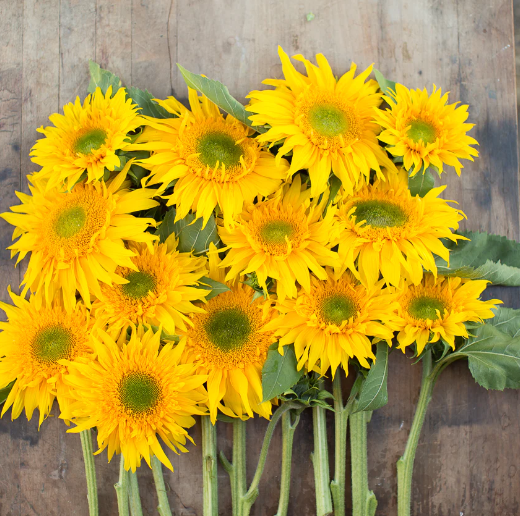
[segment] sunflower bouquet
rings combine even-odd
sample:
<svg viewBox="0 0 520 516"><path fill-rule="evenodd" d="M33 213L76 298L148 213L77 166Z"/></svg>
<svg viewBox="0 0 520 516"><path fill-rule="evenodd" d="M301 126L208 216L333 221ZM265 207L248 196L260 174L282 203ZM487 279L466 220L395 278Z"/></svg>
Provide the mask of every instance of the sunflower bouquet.
<svg viewBox="0 0 520 516"><path fill-rule="evenodd" d="M55 399L69 432L80 434L84 455L90 516L98 514L93 432L100 452L120 455L120 473L116 488L120 516L142 515L136 472L144 460L153 470L160 516L172 516L161 467L173 468L164 446L177 453L188 451L189 430L199 419L202 430L204 516L218 516L216 421L224 421L233 426L233 457L218 457L231 479L233 516L248 516L259 494L259 485L273 432L281 419L283 442L278 516L288 515L293 437L303 410L313 410L316 515L345 516L347 430L350 426L352 505L353 516L374 516L378 501L369 487L366 434L372 412L387 403L388 356L395 347L423 365L423 381L406 449L397 463L399 516L409 516L414 456L433 388L445 366L465 358L476 381L487 389L520 388L520 311L497 307L501 302L483 293L489 283L520 287L520 244L503 237L458 230L465 213L441 196L446 187L434 185L448 166L461 175L462 162L477 157L466 105L448 104L448 95L434 86L431 94L389 81L370 67L358 74L355 64L338 79L322 54L316 56L317 66L298 54L301 72L280 48L283 78L263 81L273 88L250 92L248 106L241 105L221 83L178 67L188 86L188 107L173 97L161 101L145 90L122 86L119 78L91 61L89 95L51 116L30 156L41 169L28 176L30 195L18 193L20 203L1 216L14 227L11 254L26 267L19 295L9 290L12 303L1 303L8 320L0 323L0 389L4 415L10 407L13 420L24 410L29 420L37 407L40 426L52 412ZM246 476L246 421L257 416L269 420L254 477L249 485ZM330 479L325 410L334 411L334 478ZM346 374L354 375L347 399L344 395Z"/></svg>

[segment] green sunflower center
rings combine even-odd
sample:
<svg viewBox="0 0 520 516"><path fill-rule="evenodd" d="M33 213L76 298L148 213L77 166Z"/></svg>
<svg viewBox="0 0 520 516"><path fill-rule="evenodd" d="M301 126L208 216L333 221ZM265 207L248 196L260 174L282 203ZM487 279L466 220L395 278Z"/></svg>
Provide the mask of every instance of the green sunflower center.
<svg viewBox="0 0 520 516"><path fill-rule="evenodd" d="M226 168L229 168L238 165L243 154L243 150L241 146L236 144L233 138L227 134L218 132L204 134L197 144L196 150L199 154L199 159L205 166L214 167L218 164L220 165L224 164Z"/></svg>
<svg viewBox="0 0 520 516"><path fill-rule="evenodd" d="M78 138L74 143L73 147L74 153L89 154L94 150L99 149L105 142L107 137L107 133L102 129L91 129Z"/></svg>
<svg viewBox="0 0 520 516"><path fill-rule="evenodd" d="M150 374L139 372L129 372L120 382L118 388L120 401L125 408L135 413L142 413L152 410L160 399L161 391L159 384L155 378Z"/></svg>
<svg viewBox="0 0 520 516"><path fill-rule="evenodd" d="M444 303L440 300L433 297L421 296L411 301L408 307L408 311L411 316L417 319L430 320L434 320L438 319L437 310L443 315L445 308Z"/></svg>
<svg viewBox="0 0 520 516"><path fill-rule="evenodd" d="M317 104L310 109L308 113L308 122L314 130L322 136L327 137L334 137L346 132L349 127L349 122L344 112L335 106L328 104Z"/></svg>
<svg viewBox="0 0 520 516"><path fill-rule="evenodd" d="M370 200L368 201L362 201L356 204L356 209L354 213L358 222L365 221L367 225L380 228L402 226L407 220L407 215L401 208L392 202L377 200Z"/></svg>
<svg viewBox="0 0 520 516"><path fill-rule="evenodd" d="M213 313L205 324L205 331L210 341L219 349L224 352L229 352L241 348L247 341L252 330L250 322L247 314L238 308L228 308Z"/></svg>
<svg viewBox="0 0 520 516"><path fill-rule="evenodd" d="M56 219L54 223L54 230L59 237L66 238L70 238L76 235L84 226L87 219L87 214L85 209L80 206L73 206L62 211Z"/></svg>
<svg viewBox="0 0 520 516"><path fill-rule="evenodd" d="M140 299L147 296L150 292L154 290L156 283L156 281L153 275L147 272L133 271L127 274L125 278L128 282L128 283L121 285L121 289L126 297L136 299Z"/></svg>
<svg viewBox="0 0 520 516"><path fill-rule="evenodd" d="M274 221L266 223L261 229L260 232L261 239L268 244L284 244L286 241L286 237L289 238L294 234L294 230L293 226L289 223L285 221Z"/></svg>
<svg viewBox="0 0 520 516"><path fill-rule="evenodd" d="M324 299L321 305L321 315L327 322L339 326L344 321L349 319L355 315L357 311L357 306L355 302L346 295L338 294L334 294Z"/></svg>
<svg viewBox="0 0 520 516"><path fill-rule="evenodd" d="M407 136L416 143L420 143L421 139L424 144L429 144L434 142L437 138L437 132L435 128L431 123L418 119L417 119L410 122L410 128L407 133Z"/></svg>
<svg viewBox="0 0 520 516"><path fill-rule="evenodd" d="M58 325L54 325L46 328L38 332L32 344L32 351L35 357L41 361L48 363L54 363L59 360L68 358L73 347L73 336L69 330Z"/></svg>

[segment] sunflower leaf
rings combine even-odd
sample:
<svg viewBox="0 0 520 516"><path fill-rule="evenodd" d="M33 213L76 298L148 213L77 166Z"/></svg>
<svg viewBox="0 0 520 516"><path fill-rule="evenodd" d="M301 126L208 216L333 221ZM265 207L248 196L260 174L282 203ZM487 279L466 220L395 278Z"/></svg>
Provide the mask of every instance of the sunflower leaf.
<svg viewBox="0 0 520 516"><path fill-rule="evenodd" d="M141 109L138 114L161 119L170 118L176 118L176 115L170 113L156 102L155 103L154 96L147 90L141 90L135 87L129 87L127 90L128 97L131 98L134 103L138 105Z"/></svg>
<svg viewBox="0 0 520 516"><path fill-rule="evenodd" d="M464 357L468 359L468 365L472 375L478 384L488 389L501 390L505 388L520 388L520 337L513 337L509 334L501 331L491 324L484 324L474 330L472 335L460 349L450 355L450 360ZM508 333L512 333L513 322L509 320ZM516 330L520 330L519 324Z"/></svg>
<svg viewBox="0 0 520 516"><path fill-rule="evenodd" d="M278 351L278 343L274 343L269 347L267 358L262 369L262 379L263 401L267 401L272 399L281 395L295 385L304 373L304 369L297 371L297 361L293 345L284 346L284 355L282 356Z"/></svg>
<svg viewBox="0 0 520 516"><path fill-rule="evenodd" d="M473 232L460 232L471 241L459 241L458 244L450 241L446 242L446 247L450 248L450 261L449 266L441 257L436 257L436 262L439 274L474 279L485 279L496 285L513 286L520 286L520 243L502 236L485 233Z"/></svg>
<svg viewBox="0 0 520 516"><path fill-rule="evenodd" d="M391 91L395 92L396 88L396 82L386 79L380 71L376 69L374 69L375 78L379 85L381 91L393 101L395 102L391 96Z"/></svg>
<svg viewBox="0 0 520 516"><path fill-rule="evenodd" d="M2 389L0 389L0 404L6 403L5 402L11 391L13 386L14 386L15 380L11 382L8 385Z"/></svg>
<svg viewBox="0 0 520 516"><path fill-rule="evenodd" d="M424 171L421 170L413 176L408 178L408 184L411 195L415 197L417 195L424 197L435 185L434 177L428 168Z"/></svg>
<svg viewBox="0 0 520 516"><path fill-rule="evenodd" d="M512 337L520 337L520 310L516 309L498 307L492 310L495 314L495 317L486 321L486 324L490 324L502 332Z"/></svg>
<svg viewBox="0 0 520 516"><path fill-rule="evenodd" d="M361 387L357 403L353 412L368 411L372 411L382 407L388 403L388 393L387 389L388 375L388 346L385 341L377 343L376 359L369 371L368 374Z"/></svg>
<svg viewBox="0 0 520 516"><path fill-rule="evenodd" d="M209 290L210 291L207 295L205 299L209 300L218 295L225 292L231 290L226 285L222 283L205 276L199 280L199 284L198 288L205 290Z"/></svg>
<svg viewBox="0 0 520 516"><path fill-rule="evenodd" d="M329 196L326 206L323 213L324 218L326 214L329 206L334 200L341 186L341 181L336 175L332 174L329 181L330 185L330 189Z"/></svg>
<svg viewBox="0 0 520 516"><path fill-rule="evenodd" d="M252 127L258 132L265 132L261 127L253 127L252 123L249 119L250 114L246 112L244 106L233 97L231 95L227 87L218 81L209 79L200 75L195 74L189 71L177 63L177 65L188 87L199 91L220 108L247 126Z"/></svg>
<svg viewBox="0 0 520 516"><path fill-rule="evenodd" d="M102 69L99 64L89 59L90 80L88 88L89 93L93 94L98 86L104 95L110 86L112 86L112 95L122 86L120 78L111 72L107 70Z"/></svg>

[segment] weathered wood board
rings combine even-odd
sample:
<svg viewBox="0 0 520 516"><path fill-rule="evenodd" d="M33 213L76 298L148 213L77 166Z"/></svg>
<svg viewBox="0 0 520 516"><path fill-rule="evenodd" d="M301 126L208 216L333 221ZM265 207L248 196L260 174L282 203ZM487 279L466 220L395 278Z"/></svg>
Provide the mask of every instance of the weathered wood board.
<svg viewBox="0 0 520 516"><path fill-rule="evenodd" d="M468 216L467 227L520 238L518 186L517 128L512 0L293 0L282 2L271 0L171 0L0 0L0 211L17 202L13 190L27 190L25 175L34 169L27 154L37 137L36 127L46 124L48 115L87 90L89 57L118 74L125 83L148 89L160 98L172 94L186 99L186 89L174 63L224 82L240 100L265 77L280 77L281 70L276 51L278 43L291 54L301 53L309 57L320 51L326 55L337 74L343 73L353 59L363 68L373 62L388 77L414 87L437 85L451 92L451 98L469 104L481 155L475 163L468 163L459 180L454 173L448 176L448 197L458 201ZM517 392L487 392L475 385L464 363L457 363L445 372L435 392L417 456L412 513L423 516L514 516L520 514L520 402ZM8 414L0 422L0 515L88 515L79 436L67 434L65 426L55 417L46 421L38 433L37 420L10 422ZM379 500L378 515L396 515L396 461L403 450L419 388L421 369L397 351L391 354L390 404L375 413L369 430L369 469L373 488ZM201 515L200 445L181 457L172 457L176 472L165 475L175 516ZM308 456L312 450L311 413L305 413L296 434L290 515L307 516L315 515L312 467ZM278 428L253 515L266 516L276 513L280 460L280 436ZM106 453L97 457L101 515L117 515L113 485L117 477L117 463L106 464ZM6 299L6 285L19 286L20 272L9 259L10 226L0 220L0 298ZM139 477L145 514L155 514L156 500L150 471L143 467ZM257 457L266 422L249 422L250 457ZM229 480L220 468L221 515L230 515ZM219 445L230 455L231 428L220 423ZM520 307L519 290L500 290L499 295L511 306ZM193 436L200 444L200 430L196 428ZM305 16L311 12L316 16L309 22ZM252 460L247 469L252 476Z"/></svg>

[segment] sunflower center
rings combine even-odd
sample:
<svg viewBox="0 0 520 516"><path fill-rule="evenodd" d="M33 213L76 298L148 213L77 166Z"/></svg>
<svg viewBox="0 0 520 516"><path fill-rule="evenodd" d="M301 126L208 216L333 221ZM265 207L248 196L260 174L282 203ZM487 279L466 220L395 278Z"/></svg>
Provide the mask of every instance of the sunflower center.
<svg viewBox="0 0 520 516"><path fill-rule="evenodd" d="M344 321L349 319L355 315L357 311L356 303L346 295L338 294L334 294L324 299L321 305L321 316L329 323L334 324L339 326Z"/></svg>
<svg viewBox="0 0 520 516"><path fill-rule="evenodd" d="M153 275L147 272L132 271L124 277L129 282L120 286L123 292L126 297L136 299L140 299L147 296L150 292L154 290L156 283L156 281Z"/></svg>
<svg viewBox="0 0 520 516"><path fill-rule="evenodd" d="M73 345L73 337L70 331L58 325L54 325L46 328L38 332L32 344L32 353L41 361L54 363L59 360L68 358Z"/></svg>
<svg viewBox="0 0 520 516"><path fill-rule="evenodd" d="M289 223L285 221L274 221L264 224L260 230L260 235L262 239L265 243L270 244L283 244L286 242L286 238L290 238L294 233L294 227Z"/></svg>
<svg viewBox="0 0 520 516"><path fill-rule="evenodd" d="M243 150L241 146L236 144L234 139L228 134L217 132L213 132L205 134L201 137L197 145L196 150L199 154L199 159L205 166L214 167L224 164L226 168L234 167L240 163L240 159L243 154Z"/></svg>
<svg viewBox="0 0 520 516"><path fill-rule="evenodd" d="M349 123L347 118L342 110L331 104L317 104L310 109L308 113L308 121L312 128L322 136L327 137L334 137L346 132L349 128Z"/></svg>
<svg viewBox="0 0 520 516"><path fill-rule="evenodd" d="M421 139L424 144L429 144L434 142L437 138L437 132L434 126L430 123L420 119L417 119L410 122L410 128L407 133L407 136L416 143L420 143Z"/></svg>
<svg viewBox="0 0 520 516"><path fill-rule="evenodd" d="M356 204L356 208L354 213L358 222L365 221L367 225L380 228L402 226L407 220L407 215L400 207L388 201L376 200L369 200L367 201L362 201Z"/></svg>
<svg viewBox="0 0 520 516"><path fill-rule="evenodd" d="M74 141L73 149L75 153L90 154L94 150L99 149L105 142L107 137L107 133L103 129L99 129L95 128L88 131Z"/></svg>
<svg viewBox="0 0 520 516"><path fill-rule="evenodd" d="M213 313L208 319L205 325L205 331L210 341L219 349L224 352L230 352L243 346L247 341L252 329L249 319L246 313L237 308L228 308Z"/></svg>
<svg viewBox="0 0 520 516"><path fill-rule="evenodd" d="M445 304L440 300L436 298L427 296L422 296L412 300L408 307L408 311L411 316L417 319L430 320L434 320L438 319L437 310L442 315L445 309Z"/></svg>
<svg viewBox="0 0 520 516"><path fill-rule="evenodd" d="M138 372L129 372L120 382L118 388L120 401L124 407L132 412L137 413L147 412L153 409L159 400L161 392L160 386L155 378L149 374Z"/></svg>
<svg viewBox="0 0 520 516"><path fill-rule="evenodd" d="M70 238L77 234L84 226L87 219L87 214L85 209L80 206L73 206L64 210L59 214L54 223L54 228L57 235L63 238Z"/></svg>

